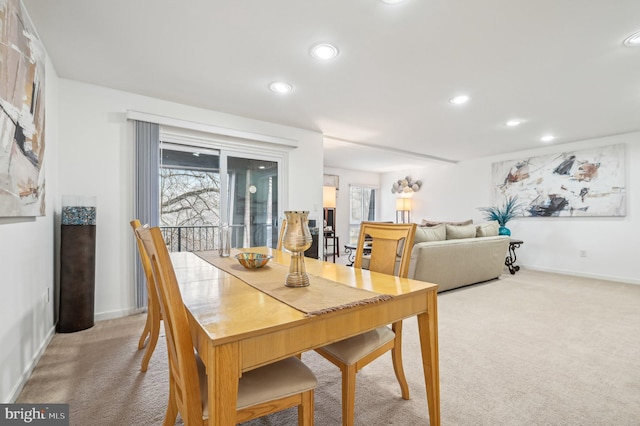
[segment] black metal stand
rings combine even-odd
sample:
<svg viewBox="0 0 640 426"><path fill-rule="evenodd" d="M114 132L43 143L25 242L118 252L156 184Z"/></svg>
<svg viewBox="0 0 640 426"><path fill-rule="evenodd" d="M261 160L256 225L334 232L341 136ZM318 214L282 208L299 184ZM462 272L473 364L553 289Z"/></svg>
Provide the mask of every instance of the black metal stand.
<svg viewBox="0 0 640 426"><path fill-rule="evenodd" d="M353 265L355 261L355 253L356 255L357 248L356 244L345 244L344 248L344 252L347 256L348 260L346 266L353 266ZM369 255L371 252L371 246L366 244L363 248L363 255Z"/></svg>
<svg viewBox="0 0 640 426"><path fill-rule="evenodd" d="M58 332L65 333L79 331L92 327L94 323L95 264L96 225L61 225L60 274L60 298L59 321L57 327Z"/></svg>
<svg viewBox="0 0 640 426"><path fill-rule="evenodd" d="M520 267L515 264L517 258L516 257L515 249L520 247L523 242L522 240L511 239L509 243L508 255L505 260L505 264L508 268L511 274L515 274L516 272L520 270Z"/></svg>

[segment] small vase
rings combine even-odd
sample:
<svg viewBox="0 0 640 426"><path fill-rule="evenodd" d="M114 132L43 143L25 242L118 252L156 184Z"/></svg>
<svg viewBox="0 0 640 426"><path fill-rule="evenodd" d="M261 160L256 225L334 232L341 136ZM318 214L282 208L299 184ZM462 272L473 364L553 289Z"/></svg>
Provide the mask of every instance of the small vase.
<svg viewBox="0 0 640 426"><path fill-rule="evenodd" d="M291 262L288 275L286 276L285 286L292 287L304 287L310 284L308 275L305 268L304 261L304 251L311 247L312 239L308 225L308 211L285 211L287 221L283 243L284 248L291 252Z"/></svg>
<svg viewBox="0 0 640 426"><path fill-rule="evenodd" d="M499 235L511 236L511 232L508 227L503 226L500 226L499 229Z"/></svg>
<svg viewBox="0 0 640 426"><path fill-rule="evenodd" d="M225 223L220 227L219 234L219 255L222 257L230 257L231 237L230 229L227 223Z"/></svg>

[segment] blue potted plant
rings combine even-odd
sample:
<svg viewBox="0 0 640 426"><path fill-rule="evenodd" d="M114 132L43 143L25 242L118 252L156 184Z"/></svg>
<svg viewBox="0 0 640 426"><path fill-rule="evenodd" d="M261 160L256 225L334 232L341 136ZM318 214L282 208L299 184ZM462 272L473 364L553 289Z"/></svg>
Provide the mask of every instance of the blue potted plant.
<svg viewBox="0 0 640 426"><path fill-rule="evenodd" d="M485 213L485 219L489 221L497 221L499 224L499 235L504 235L511 236L511 231L506 226L507 222L522 213L523 208L523 204L518 202L518 197L516 196L506 197L505 203L500 207L484 207L479 209Z"/></svg>

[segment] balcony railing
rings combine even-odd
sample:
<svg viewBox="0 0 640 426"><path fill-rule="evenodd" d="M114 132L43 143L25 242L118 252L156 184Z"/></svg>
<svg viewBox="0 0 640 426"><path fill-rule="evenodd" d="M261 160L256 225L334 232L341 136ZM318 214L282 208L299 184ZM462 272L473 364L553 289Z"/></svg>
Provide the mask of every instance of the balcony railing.
<svg viewBox="0 0 640 426"><path fill-rule="evenodd" d="M218 250L219 246L218 236L219 226L160 226L162 234L170 252L191 251ZM232 247L244 247L245 225L231 225L231 235Z"/></svg>

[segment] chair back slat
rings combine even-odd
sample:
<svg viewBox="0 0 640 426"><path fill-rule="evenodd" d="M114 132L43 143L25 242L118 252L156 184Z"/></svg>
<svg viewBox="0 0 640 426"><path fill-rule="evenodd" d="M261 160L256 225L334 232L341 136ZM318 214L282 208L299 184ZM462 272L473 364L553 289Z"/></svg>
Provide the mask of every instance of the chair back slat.
<svg viewBox="0 0 640 426"><path fill-rule="evenodd" d="M376 222L361 222L359 237L355 256L354 267L361 268L364 251L365 241L371 245L371 249L369 265L369 270L382 273L394 275L397 261L399 261L399 267L396 274L400 277L407 277L409 268L409 263L417 225L415 224L399 224Z"/></svg>
<svg viewBox="0 0 640 426"><path fill-rule="evenodd" d="M203 416L199 380L193 344L191 337L187 314L169 254L161 232L158 227L150 228L141 227L136 229L136 233L142 242L150 262L157 294L163 317L169 357L170 380L175 386L177 407L186 425L193 424L201 424Z"/></svg>
<svg viewBox="0 0 640 426"><path fill-rule="evenodd" d="M148 309L157 309L159 314L159 308L160 306L152 269L150 261L143 243L135 231L142 226L141 222L137 219L133 219L130 223L136 237L137 246L146 280L146 285L148 297L150 299Z"/></svg>

